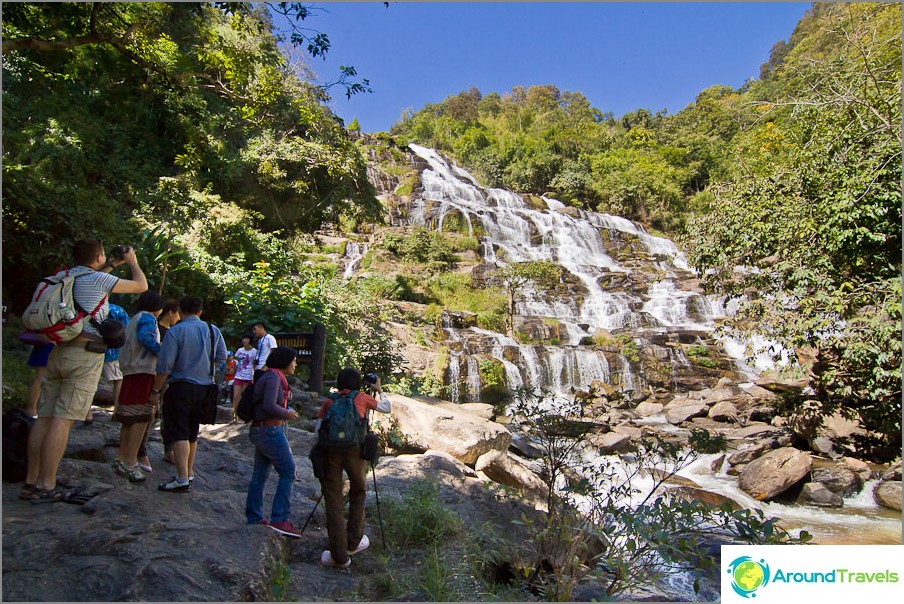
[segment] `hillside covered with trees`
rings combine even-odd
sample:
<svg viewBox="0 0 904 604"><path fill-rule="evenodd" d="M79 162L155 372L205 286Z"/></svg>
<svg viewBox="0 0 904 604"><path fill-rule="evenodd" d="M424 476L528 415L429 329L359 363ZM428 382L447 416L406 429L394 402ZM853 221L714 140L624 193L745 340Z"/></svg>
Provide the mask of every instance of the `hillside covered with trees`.
<svg viewBox="0 0 904 604"><path fill-rule="evenodd" d="M312 233L327 225L348 233L369 231L386 213L367 174L368 151L325 106L329 94L367 92L350 68L330 88L313 84L304 62L329 50L328 37L307 27L308 8L296 3L4 3L3 8L3 302L15 314L22 311L36 280L67 261L71 242L87 235L136 247L152 287L174 298L187 291L206 297L209 314L233 336L254 320L265 318L278 330L300 330L319 320L330 328L329 367L351 362L388 375L398 366L398 352L384 324L379 288L366 279L343 282ZM553 84L486 93L471 88L406 116L380 137L399 146L414 142L443 151L491 186L556 198L569 205L624 216L682 241L709 291L744 297L740 312L726 328L742 334L761 333L806 356L819 383L817 415L839 410L858 416L888 438L872 445L887 455L901 446L901 5L889 3L816 3L786 42L777 42L759 76L739 89L713 85L675 115L642 107L619 118L593 105L578 91L561 91ZM292 39L282 40L274 18L287 15Z"/></svg>

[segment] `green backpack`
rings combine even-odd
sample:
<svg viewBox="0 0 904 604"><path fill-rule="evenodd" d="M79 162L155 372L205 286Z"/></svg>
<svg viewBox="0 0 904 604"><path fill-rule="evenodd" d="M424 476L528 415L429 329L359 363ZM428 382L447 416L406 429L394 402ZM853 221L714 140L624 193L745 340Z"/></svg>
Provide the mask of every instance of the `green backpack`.
<svg viewBox="0 0 904 604"><path fill-rule="evenodd" d="M337 396L326 411L322 420L318 434L320 444L327 448L344 449L362 445L367 431L366 416L362 418L359 414L353 399L358 394L358 390L353 390L344 395Z"/></svg>

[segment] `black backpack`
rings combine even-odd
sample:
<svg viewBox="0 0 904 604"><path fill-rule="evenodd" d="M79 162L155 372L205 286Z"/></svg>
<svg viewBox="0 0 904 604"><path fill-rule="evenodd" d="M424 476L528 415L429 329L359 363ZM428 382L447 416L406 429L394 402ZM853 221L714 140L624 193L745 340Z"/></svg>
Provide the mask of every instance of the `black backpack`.
<svg viewBox="0 0 904 604"><path fill-rule="evenodd" d="M246 387L241 396L236 409L236 414L239 419L246 423L253 421L258 401L254 401L254 382Z"/></svg>
<svg viewBox="0 0 904 604"><path fill-rule="evenodd" d="M2 436L3 440L2 449L2 471L4 480L15 482L21 482L26 479L27 471L27 446L30 432L36 420L23 410L16 408L3 413L2 422Z"/></svg>

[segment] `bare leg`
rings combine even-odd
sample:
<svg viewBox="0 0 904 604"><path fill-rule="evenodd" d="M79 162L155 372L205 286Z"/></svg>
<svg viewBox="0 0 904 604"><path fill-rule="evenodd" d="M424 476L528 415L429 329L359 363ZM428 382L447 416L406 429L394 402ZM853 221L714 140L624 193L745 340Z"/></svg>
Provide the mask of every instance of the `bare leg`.
<svg viewBox="0 0 904 604"><path fill-rule="evenodd" d="M70 430L73 420L50 417L46 434L41 444L40 463L40 469L36 484L40 489L53 489L56 485L56 477L58 468L67 447Z"/></svg>
<svg viewBox="0 0 904 604"><path fill-rule="evenodd" d="M39 417L35 422L30 433L27 447L28 461L26 483L36 485L40 471L42 444L47 432L52 419L51 417Z"/></svg>
<svg viewBox="0 0 904 604"><path fill-rule="evenodd" d="M175 458L177 473L177 477L181 479L188 479L189 475L189 458L191 454L191 448L189 442L186 440L172 442L173 448L172 450Z"/></svg>
<svg viewBox="0 0 904 604"><path fill-rule="evenodd" d="M36 370L34 378L29 388L26 408L26 412L32 416L37 416L37 408L41 393L41 387L42 379L46 371L46 367L36 367L35 370Z"/></svg>
<svg viewBox="0 0 904 604"><path fill-rule="evenodd" d="M144 433L147 423L144 422L131 424L122 441L121 440L120 458L127 467L133 467L137 462L137 455L139 447L144 436Z"/></svg>
<svg viewBox="0 0 904 604"><path fill-rule="evenodd" d="M187 464L187 476L193 476L193 465L197 447L197 441L189 444L189 452Z"/></svg>

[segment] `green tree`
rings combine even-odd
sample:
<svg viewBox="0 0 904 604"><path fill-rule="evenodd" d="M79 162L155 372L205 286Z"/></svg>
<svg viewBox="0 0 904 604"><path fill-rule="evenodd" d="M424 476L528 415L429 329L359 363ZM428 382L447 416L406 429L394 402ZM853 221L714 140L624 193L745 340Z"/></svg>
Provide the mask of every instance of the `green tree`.
<svg viewBox="0 0 904 604"><path fill-rule="evenodd" d="M517 303L526 292L527 288L533 286L550 289L560 282L562 268L556 263L549 261L530 261L509 264L494 270L491 274L492 278L500 283L501 289L506 293L508 300L507 311L509 335L514 335L514 319Z"/></svg>
<svg viewBox="0 0 904 604"><path fill-rule="evenodd" d="M766 334L792 351L805 345L818 351L813 369L820 414L838 412L861 421L876 439L859 445L883 459L901 452L901 220L900 187L901 135L901 30L899 9L888 5L833 5L820 10L810 38L802 38L774 71L794 83L794 94L765 104L767 113L773 105L789 115L778 124L768 122L737 139L744 161L735 167L730 181L712 189L713 199L709 213L693 219L687 240L694 242L689 259L704 272L708 288L742 298L742 309L729 326L738 332ZM733 270L737 265L749 267L744 273ZM828 48L834 53L828 60L823 53ZM808 93L798 97L799 85Z"/></svg>

